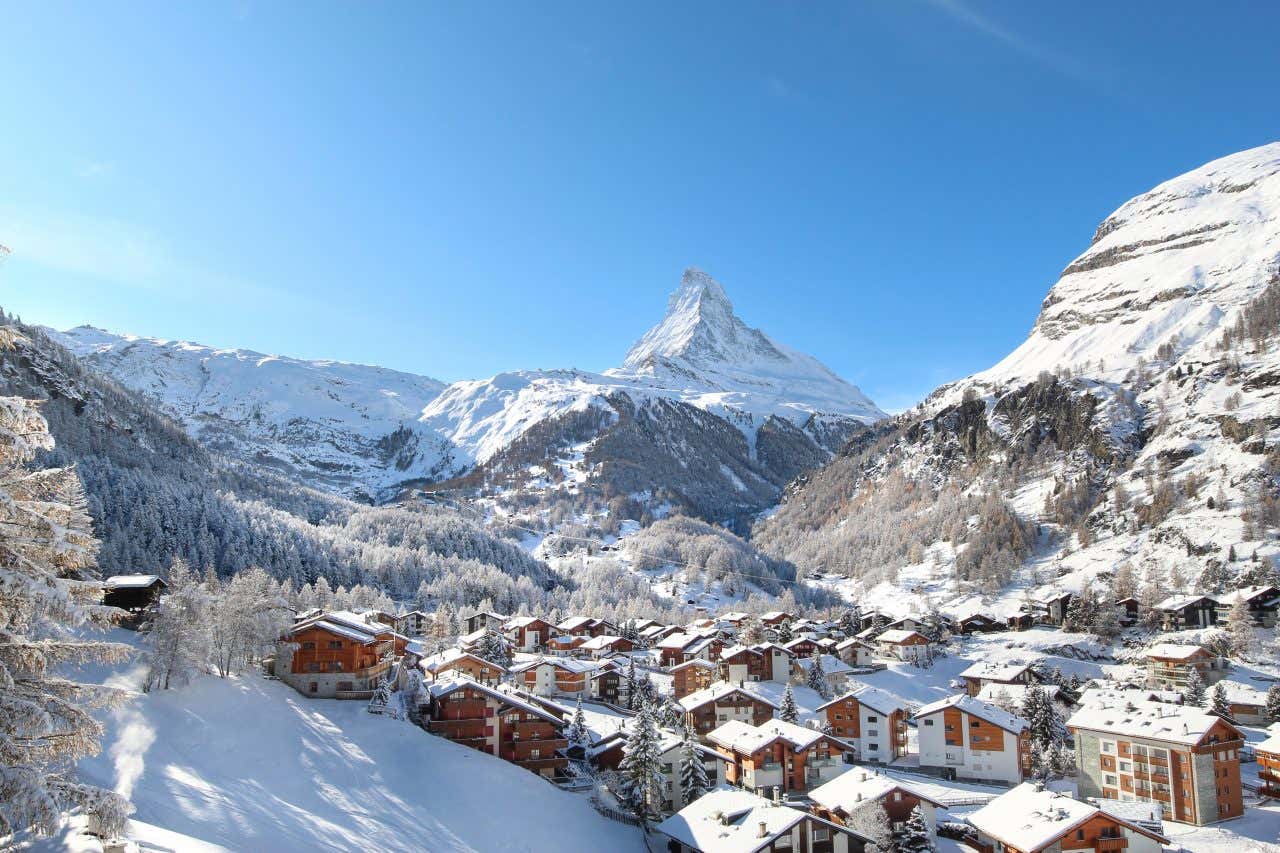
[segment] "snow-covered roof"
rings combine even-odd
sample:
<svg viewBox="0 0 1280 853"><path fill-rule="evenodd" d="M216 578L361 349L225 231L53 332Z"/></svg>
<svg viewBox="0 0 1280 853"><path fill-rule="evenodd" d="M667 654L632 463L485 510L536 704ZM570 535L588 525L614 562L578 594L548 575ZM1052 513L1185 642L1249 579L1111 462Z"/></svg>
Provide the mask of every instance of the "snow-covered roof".
<svg viewBox="0 0 1280 853"><path fill-rule="evenodd" d="M461 674L428 683L423 687L435 698L440 698L463 688L470 688L486 694L506 704L537 715L547 720L559 724L563 723L563 719L558 715L513 693L483 684Z"/></svg>
<svg viewBox="0 0 1280 853"><path fill-rule="evenodd" d="M295 623L289 630L290 635L312 628L317 628L365 644L375 642L380 635L389 634L395 636L389 627L383 624L368 621L362 615L347 611L331 611L320 613Z"/></svg>
<svg viewBox="0 0 1280 853"><path fill-rule="evenodd" d="M583 643L579 648L585 650L594 651L603 650L624 639L616 636L601 635L592 638Z"/></svg>
<svg viewBox="0 0 1280 853"><path fill-rule="evenodd" d="M954 695L926 705L920 708L912 718L917 719L948 709L957 709L972 716L977 717L1008 731L1018 733L1029 727L1029 722L992 704L967 695Z"/></svg>
<svg viewBox="0 0 1280 853"><path fill-rule="evenodd" d="M687 695L679 700L679 704L687 711L692 711L710 702L716 701L734 693L742 693L777 710L778 706L775 703L745 686L736 685L730 682L720 681L706 688Z"/></svg>
<svg viewBox="0 0 1280 853"><path fill-rule="evenodd" d="M718 669L717 664L702 658L694 658L673 666L667 671L674 672L691 667L697 667L711 669Z"/></svg>
<svg viewBox="0 0 1280 853"><path fill-rule="evenodd" d="M782 805L776 805L764 798L745 791L729 789L717 789L707 793L656 826L658 832L702 853L750 853L759 849L810 816L805 812ZM761 838L761 825L765 832Z"/></svg>
<svg viewBox="0 0 1280 853"><path fill-rule="evenodd" d="M1158 643L1148 648L1145 653L1148 658L1156 658L1170 660L1187 660L1199 654L1208 654L1207 650L1198 645L1167 643Z"/></svg>
<svg viewBox="0 0 1280 853"><path fill-rule="evenodd" d="M707 734L708 740L739 753L748 755L753 754L779 739L787 741L796 750L804 750L821 740L824 736L820 731L784 721L780 719L772 719L759 726L754 726L739 720L732 720L721 725Z"/></svg>
<svg viewBox="0 0 1280 853"><path fill-rule="evenodd" d="M891 629L883 631L877 638L877 642L897 645L904 644L913 637L919 637L922 639L926 639L917 631L905 629Z"/></svg>
<svg viewBox="0 0 1280 853"><path fill-rule="evenodd" d="M1280 755L1280 724L1276 724L1271 727L1269 736L1264 740L1255 745L1255 750L1270 753L1276 755Z"/></svg>
<svg viewBox="0 0 1280 853"><path fill-rule="evenodd" d="M846 674L854 671L852 667L839 658L829 654L820 654L823 670L828 676ZM798 665L806 672L810 670L819 656L797 659L794 663Z"/></svg>
<svg viewBox="0 0 1280 853"><path fill-rule="evenodd" d="M1234 593L1222 597L1223 603L1232 602L1237 595L1242 598L1247 602L1259 598L1267 599L1276 598L1280 598L1280 590L1273 586L1267 585L1255 586L1245 587L1238 590Z"/></svg>
<svg viewBox="0 0 1280 853"><path fill-rule="evenodd" d="M514 673L519 673L545 665L549 665L573 673L579 673L593 671L601 668L599 662L565 657L539 657L514 663L509 670Z"/></svg>
<svg viewBox="0 0 1280 853"><path fill-rule="evenodd" d="M1113 735L1144 738L1186 745L1197 745L1217 723L1231 725L1220 718L1201 709L1159 702L1127 702L1123 704L1087 706L1080 709L1068 719L1067 726Z"/></svg>
<svg viewBox="0 0 1280 853"><path fill-rule="evenodd" d="M868 649L872 649L871 645L865 641L855 636L847 638L837 643L835 648L840 652L852 647L859 647Z"/></svg>
<svg viewBox="0 0 1280 853"><path fill-rule="evenodd" d="M1000 682L1011 682L1028 671L1030 665L1025 663L1005 661L981 661L973 664L960 673L960 677Z"/></svg>
<svg viewBox="0 0 1280 853"><path fill-rule="evenodd" d="M1114 799L1097 797L1089 799L1103 811L1112 816L1137 825L1161 825L1163 820L1163 806L1157 801L1122 801Z"/></svg>
<svg viewBox="0 0 1280 853"><path fill-rule="evenodd" d="M147 574L136 574L132 575L119 575L108 577L103 583L106 588L143 588L148 587L158 582L163 583L158 576Z"/></svg>
<svg viewBox="0 0 1280 853"><path fill-rule="evenodd" d="M487 660L476 654L454 647L424 658L419 662L419 666L426 672L433 674L437 673L463 660L473 660L499 671L506 671L501 665Z"/></svg>
<svg viewBox="0 0 1280 853"><path fill-rule="evenodd" d="M1040 689L1049 700L1056 700L1060 692L1060 686L1051 684L1037 685L992 683L983 686L976 697L981 701L998 704L996 700L1002 698L1001 694L1018 707L1022 707L1027 691L1034 687Z"/></svg>
<svg viewBox="0 0 1280 853"><path fill-rule="evenodd" d="M751 647L740 645L734 645L723 649L719 655L720 660L726 660L740 653L746 653L758 656L764 654L761 650Z"/></svg>
<svg viewBox="0 0 1280 853"><path fill-rule="evenodd" d="M542 623L547 624L545 620L539 617L531 616L518 616L510 619L505 622L503 627L508 630L521 628L536 623Z"/></svg>
<svg viewBox="0 0 1280 853"><path fill-rule="evenodd" d="M1099 807L1075 799L1064 793L1046 789L1033 783L1023 783L969 815L968 820L979 832L998 840L1007 846L1024 851L1040 851L1100 813ZM1121 818L1116 817L1133 829L1158 838L1151 833Z"/></svg>
<svg viewBox="0 0 1280 853"><path fill-rule="evenodd" d="M838 697L817 707L814 711L821 711L830 706L850 698L855 698L859 703L889 717L897 711L906 709L906 704L900 699L887 691L864 684L858 683L857 686Z"/></svg>
<svg viewBox="0 0 1280 853"><path fill-rule="evenodd" d="M1216 604L1216 599L1209 596L1201 595L1176 595L1165 599L1156 605L1155 609L1163 611L1171 611L1180 610L1192 605L1203 600L1208 600Z"/></svg>
<svg viewBox="0 0 1280 853"><path fill-rule="evenodd" d="M567 632L596 624L597 620L590 617L582 616L574 616L566 619L554 627Z"/></svg>
<svg viewBox="0 0 1280 853"><path fill-rule="evenodd" d="M1110 682L1095 683L1082 692L1077 703L1079 707L1123 706L1127 703L1160 702L1171 704L1183 704L1183 695L1177 691L1146 688L1116 687L1110 686Z"/></svg>
<svg viewBox="0 0 1280 853"><path fill-rule="evenodd" d="M866 802L877 800L895 789L900 789L936 806L944 805L913 786L911 782L865 767L850 769L820 786L811 790L808 796L814 801L831 810L839 809L849 814Z"/></svg>

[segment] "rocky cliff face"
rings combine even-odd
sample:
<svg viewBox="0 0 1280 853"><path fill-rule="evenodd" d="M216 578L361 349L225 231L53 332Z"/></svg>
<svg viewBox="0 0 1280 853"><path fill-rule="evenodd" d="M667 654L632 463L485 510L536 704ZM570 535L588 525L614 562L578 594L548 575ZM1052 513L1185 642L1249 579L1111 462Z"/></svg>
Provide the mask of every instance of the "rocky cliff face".
<svg viewBox="0 0 1280 853"><path fill-rule="evenodd" d="M922 586L955 609L977 606L969 595L998 599L1011 609L1024 593L1105 585L1133 573L1155 592L1175 589L1211 591L1264 575L1277 551L1280 414L1280 143L1211 162L1129 201L1099 225L1089 249L1067 266L1048 295L1026 342L991 369L939 389L919 406L851 444L831 465L794 486L778 512L756 529L757 540L780 556L841 567L849 576L866 576L870 567L846 552L852 543L877 547L896 578L899 571L930 579ZM870 537L862 507L909 505L902 493L915 489L931 496L919 509L933 521ZM982 496L985 504L962 521L933 507L961 495ZM1029 540L1013 527L991 523L997 502L1039 533Z"/></svg>

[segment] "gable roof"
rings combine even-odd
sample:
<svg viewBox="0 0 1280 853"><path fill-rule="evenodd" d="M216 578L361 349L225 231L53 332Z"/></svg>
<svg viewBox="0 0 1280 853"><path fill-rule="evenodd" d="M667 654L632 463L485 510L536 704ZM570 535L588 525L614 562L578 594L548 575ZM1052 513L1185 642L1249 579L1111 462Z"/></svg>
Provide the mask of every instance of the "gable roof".
<svg viewBox="0 0 1280 853"><path fill-rule="evenodd" d="M145 588L157 583L165 585L164 581L155 575L133 574L135 575L118 575L109 577L102 583L108 589L125 588Z"/></svg>
<svg viewBox="0 0 1280 853"><path fill-rule="evenodd" d="M870 768L862 767L848 770L809 792L809 798L831 810L839 809L848 814L865 802L878 800L887 794L898 789L938 807L944 805L913 786L911 782Z"/></svg>
<svg viewBox="0 0 1280 853"><path fill-rule="evenodd" d="M1156 605L1155 609L1163 611L1173 611L1180 610L1202 601L1208 601L1216 606L1217 602L1213 597L1205 595L1176 595L1165 599Z"/></svg>
<svg viewBox="0 0 1280 853"><path fill-rule="evenodd" d="M507 671L501 665L483 658L476 654L454 647L424 658L419 663L419 667L426 672L434 674L446 670L453 665L465 659L473 660L500 672Z"/></svg>
<svg viewBox="0 0 1280 853"><path fill-rule="evenodd" d="M460 689L469 688L483 693L508 706L532 713L558 725L563 724L564 719L540 706L497 688L480 683L464 675L457 675L447 679L426 683L424 687L432 697L437 699L455 692Z"/></svg>
<svg viewBox="0 0 1280 853"><path fill-rule="evenodd" d="M996 839L1008 846L1024 851L1037 851L1049 846L1069 832L1103 812L1099 807L1075 799L1063 793L1045 789L1033 783L1023 783L969 815L968 820L979 832ZM1131 830L1165 843L1167 839L1116 815L1107 816Z"/></svg>
<svg viewBox="0 0 1280 853"><path fill-rule="evenodd" d="M900 699L887 691L864 684L858 683L856 687L837 697L817 707L814 711L823 711L828 707L851 698L856 699L859 703L889 717L898 710L907 710L907 705Z"/></svg>
<svg viewBox="0 0 1280 853"><path fill-rule="evenodd" d="M960 677L1003 682L1012 681L1030 669L1030 664L1018 662L1000 661L980 661L973 664L960 673Z"/></svg>
<svg viewBox="0 0 1280 853"><path fill-rule="evenodd" d="M754 726L739 720L733 720L725 723L708 733L707 738L715 743L742 754L753 754L780 739L786 741L796 750L805 750L826 737L822 732L778 719L772 719L759 726Z"/></svg>
<svg viewBox="0 0 1280 853"><path fill-rule="evenodd" d="M691 711L735 693L741 693L754 700L765 704L776 710L778 707L775 703L761 695L752 691L744 686L739 686L730 682L720 681L706 688L693 692L677 701L687 711Z"/></svg>
<svg viewBox="0 0 1280 853"><path fill-rule="evenodd" d="M927 638L922 634L914 630L900 629L891 629L881 632L876 639L877 642L897 645L904 644L913 637L919 637L927 642Z"/></svg>
<svg viewBox="0 0 1280 853"><path fill-rule="evenodd" d="M387 625L368 621L362 615L349 611L328 611L319 613L297 622L288 630L286 636L292 636L305 630L317 628L367 645L378 641L380 635L398 636Z"/></svg>
<svg viewBox="0 0 1280 853"><path fill-rule="evenodd" d="M1173 660L1187 660L1199 654L1213 655L1201 646L1190 644L1158 643L1148 648L1145 653L1146 657Z"/></svg>
<svg viewBox="0 0 1280 853"><path fill-rule="evenodd" d="M983 720L1015 734L1029 728L1029 722L994 705L966 695L954 695L926 705L920 708L912 718L917 719L948 709L954 708Z"/></svg>
<svg viewBox="0 0 1280 853"><path fill-rule="evenodd" d="M752 853L770 845L772 841L802 821L809 820L859 838L864 838L855 832L803 811L783 805L776 805L764 798L745 791L721 788L707 793L656 826L656 831L702 853ZM764 837L759 837L761 824L765 828Z"/></svg>

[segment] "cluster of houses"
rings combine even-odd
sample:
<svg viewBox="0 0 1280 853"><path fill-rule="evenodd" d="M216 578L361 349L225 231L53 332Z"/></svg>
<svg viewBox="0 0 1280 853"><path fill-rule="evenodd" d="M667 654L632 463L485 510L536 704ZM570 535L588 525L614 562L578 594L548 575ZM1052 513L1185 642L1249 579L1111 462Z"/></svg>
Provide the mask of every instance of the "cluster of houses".
<svg viewBox="0 0 1280 853"><path fill-rule="evenodd" d="M788 613L730 614L673 627L642 619L622 625L578 615L554 624L538 617L479 612L466 618L466 633L448 648L428 649L429 616L338 612L302 613L281 642L274 673L307 697L367 698L388 679L406 692L411 717L429 732L499 757L552 780L564 780L578 762L600 772L622 766L629 745L626 727L572 744L566 733L577 700L598 705L627 721L627 691L637 673L662 680L665 699L683 724L660 730L664 781L658 830L676 851L736 849L863 850L866 840L843 821L866 802L879 802L897 827L918 808L933 833L938 800L919 775L1000 785L1011 789L968 818L981 850L1160 850L1163 819L1205 825L1244 813L1239 758L1244 736L1231 721L1180 703L1192 669L1206 685L1220 680L1229 664L1202 646L1159 643L1146 650L1147 685L1141 689L1089 684L1078 692L1043 683L1030 664L982 660L962 671L955 694L917 708L858 679L897 661L927 665L937 651L937 625L867 614L852 624L802 619ZM1074 739L1080 799L1032 784L1032 725L1013 711L1033 684L1057 704ZM682 801L679 773L686 738L691 738L714 790L687 806ZM817 666L829 699L788 722L780 700L786 685L810 685ZM975 616L943 627L947 633L1007 630L999 621ZM1262 695L1233 697L1232 711L1243 722L1264 714ZM1260 779L1280 792L1280 748L1270 760L1260 748Z"/></svg>

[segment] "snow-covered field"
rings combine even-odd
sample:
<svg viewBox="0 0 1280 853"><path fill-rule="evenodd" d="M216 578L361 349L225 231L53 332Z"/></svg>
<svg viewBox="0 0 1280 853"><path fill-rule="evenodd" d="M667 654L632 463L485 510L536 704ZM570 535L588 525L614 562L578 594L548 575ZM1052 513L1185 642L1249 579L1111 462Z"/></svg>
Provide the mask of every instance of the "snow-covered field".
<svg viewBox="0 0 1280 853"><path fill-rule="evenodd" d="M599 816L584 795L565 792L518 767L428 734L408 723L366 713L364 701L308 700L280 682L249 675L223 680L208 675L181 689L140 696L110 716L103 753L80 764L85 780L130 794L137 809L136 820L225 849L267 851L357 850L403 851L556 851L644 850L640 831ZM138 826L144 849L190 850L196 845L165 845L162 830ZM136 686L140 670L136 667L100 674L114 684ZM130 639L128 632L118 631L113 639ZM52 849L75 849L70 843Z"/></svg>

